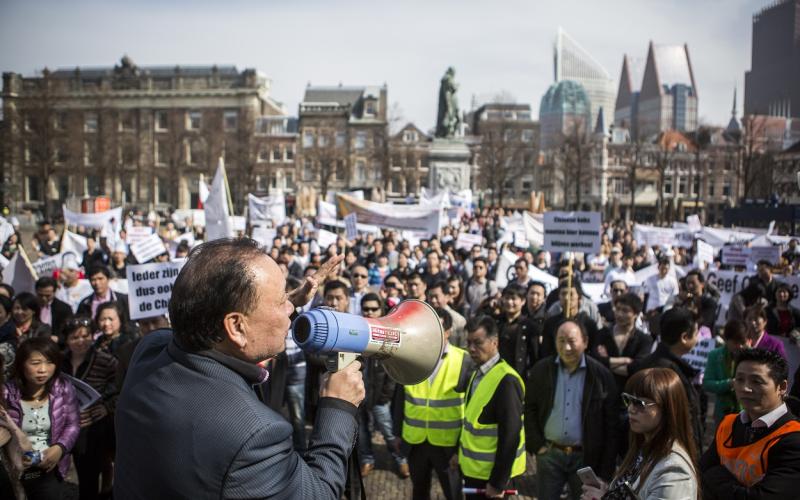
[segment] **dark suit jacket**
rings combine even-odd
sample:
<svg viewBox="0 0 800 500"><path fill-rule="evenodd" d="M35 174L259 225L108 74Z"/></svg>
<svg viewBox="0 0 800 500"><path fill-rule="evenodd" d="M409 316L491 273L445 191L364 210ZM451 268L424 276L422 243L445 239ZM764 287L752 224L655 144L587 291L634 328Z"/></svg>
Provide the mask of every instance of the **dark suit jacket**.
<svg viewBox="0 0 800 500"><path fill-rule="evenodd" d="M356 406L335 398L321 398L316 421L306 457L302 457L292 449L292 426L280 415L259 401L253 389L253 384L259 382L262 372L258 367L214 351L190 352L181 348L168 331L157 331L143 338L135 351L117 407L116 418L117 448L113 498L122 499L178 498L185 499L256 498L338 499L343 491L346 475L346 462L356 437Z"/></svg>
<svg viewBox="0 0 800 500"><path fill-rule="evenodd" d="M66 303L55 297L51 305L52 323L52 333L60 337L62 335L65 324L73 315L72 308Z"/></svg>
<svg viewBox="0 0 800 500"><path fill-rule="evenodd" d="M94 296L94 292L80 301L76 315L86 316L94 319L92 315L92 301ZM128 295L121 293L117 293L112 290L112 300L120 303L124 311L126 318L120 318L124 321L128 321L129 314Z"/></svg>
<svg viewBox="0 0 800 500"><path fill-rule="evenodd" d="M583 465L592 467L596 474L607 481L613 476L618 446L619 418L616 385L611 372L601 364L586 354L586 375L582 403ZM526 446L529 452L534 454L546 443L544 429L553 407L558 371L554 356L549 356L537 362L532 369L528 382L530 389L525 394L525 414Z"/></svg>

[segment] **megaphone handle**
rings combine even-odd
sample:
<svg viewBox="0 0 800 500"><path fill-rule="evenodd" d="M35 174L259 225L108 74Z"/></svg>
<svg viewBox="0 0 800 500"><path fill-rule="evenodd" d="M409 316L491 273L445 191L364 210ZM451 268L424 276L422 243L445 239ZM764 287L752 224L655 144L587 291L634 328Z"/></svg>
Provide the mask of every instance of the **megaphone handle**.
<svg viewBox="0 0 800 500"><path fill-rule="evenodd" d="M330 372L337 372L345 368L358 358L358 353L342 352L338 352L329 354L325 361L326 365L326 369Z"/></svg>

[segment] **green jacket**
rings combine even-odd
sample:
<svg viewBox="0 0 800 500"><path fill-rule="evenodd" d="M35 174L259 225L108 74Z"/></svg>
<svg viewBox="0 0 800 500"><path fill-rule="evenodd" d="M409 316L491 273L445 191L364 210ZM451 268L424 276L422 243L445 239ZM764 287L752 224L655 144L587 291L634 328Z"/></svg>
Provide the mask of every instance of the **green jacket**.
<svg viewBox="0 0 800 500"><path fill-rule="evenodd" d="M734 364L732 357L724 345L711 351L708 357L704 376L703 385L704 390L716 394L717 398L715 406L715 417L718 422L724 415L740 411L740 407L736 398L731 382L734 376L733 369Z"/></svg>

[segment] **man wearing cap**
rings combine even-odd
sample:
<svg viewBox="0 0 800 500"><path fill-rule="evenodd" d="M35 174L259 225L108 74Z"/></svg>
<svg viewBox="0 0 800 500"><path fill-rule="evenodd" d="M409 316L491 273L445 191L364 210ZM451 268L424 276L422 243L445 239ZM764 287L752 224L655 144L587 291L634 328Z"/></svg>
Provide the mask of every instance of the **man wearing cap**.
<svg viewBox="0 0 800 500"><path fill-rule="evenodd" d="M80 279L79 266L75 253L69 252L64 254L62 261L62 266L59 273L59 279L61 285L56 292L56 298L70 305L73 312L77 312L79 304L83 298L92 293L92 289L88 281Z"/></svg>
<svg viewBox="0 0 800 500"><path fill-rule="evenodd" d="M127 245L122 241L118 241L114 246L112 254L110 269L113 276L119 279L126 279L127 277L126 273L127 265L126 259L128 254L127 249Z"/></svg>

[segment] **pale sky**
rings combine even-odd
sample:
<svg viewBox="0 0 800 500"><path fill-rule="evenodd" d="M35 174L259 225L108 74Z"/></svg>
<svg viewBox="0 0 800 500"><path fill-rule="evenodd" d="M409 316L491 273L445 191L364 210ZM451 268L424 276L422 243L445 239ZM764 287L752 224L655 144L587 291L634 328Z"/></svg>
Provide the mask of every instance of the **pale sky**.
<svg viewBox="0 0 800 500"><path fill-rule="evenodd" d="M738 113L742 111L744 72L750 68L752 15L772 0L566 0L556 1L526 0L418 0L382 1L296 0L274 1L239 0L127 1L0 0L0 70L32 75L45 67L112 66L126 53L139 65L236 65L238 69L255 68L272 79L272 96L286 105L288 112L294 116L308 81L315 85L388 85L389 104L398 103L405 121L412 121L426 131L435 125L439 80L448 66L455 66L461 109L468 109L473 95L489 97L504 91L532 107L536 116L542 96L553 81L553 42L559 26L586 48L617 82L624 54L644 59L650 39L659 44L688 44L698 89L700 122L723 125L729 120L734 85L739 89Z"/></svg>

